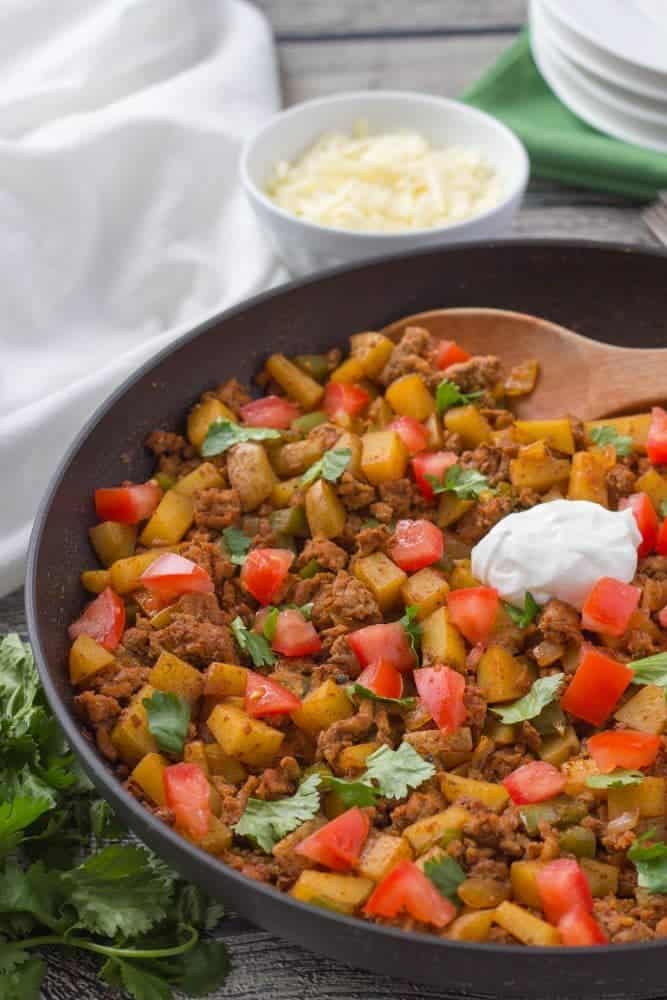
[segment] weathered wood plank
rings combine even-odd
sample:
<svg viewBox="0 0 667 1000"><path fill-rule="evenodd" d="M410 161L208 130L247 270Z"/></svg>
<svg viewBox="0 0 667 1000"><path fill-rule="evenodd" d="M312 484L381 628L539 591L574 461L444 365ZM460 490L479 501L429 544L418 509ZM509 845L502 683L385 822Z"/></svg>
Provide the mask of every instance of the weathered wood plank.
<svg viewBox="0 0 667 1000"><path fill-rule="evenodd" d="M401 0L367 0L363 4L356 0L338 0L334 3L315 2L311 0L253 0L257 5L265 11L278 36L287 35L305 37L321 34L350 34L368 32L398 32L403 31L487 29L500 26L518 25L524 22L526 14L526 0L415 0L411 4Z"/></svg>

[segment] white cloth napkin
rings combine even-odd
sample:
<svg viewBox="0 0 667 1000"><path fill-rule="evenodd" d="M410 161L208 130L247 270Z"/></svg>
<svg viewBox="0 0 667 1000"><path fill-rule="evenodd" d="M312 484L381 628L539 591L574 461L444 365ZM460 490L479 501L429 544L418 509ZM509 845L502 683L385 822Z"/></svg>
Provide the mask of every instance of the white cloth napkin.
<svg viewBox="0 0 667 1000"><path fill-rule="evenodd" d="M91 412L129 372L192 325L283 276L251 216L238 181L238 161L242 141L279 107L279 84L270 29L260 11L240 0L4 0L0 8L0 415L0 466L3 482L0 506L0 597L21 584L32 518L50 477L69 442Z"/></svg>

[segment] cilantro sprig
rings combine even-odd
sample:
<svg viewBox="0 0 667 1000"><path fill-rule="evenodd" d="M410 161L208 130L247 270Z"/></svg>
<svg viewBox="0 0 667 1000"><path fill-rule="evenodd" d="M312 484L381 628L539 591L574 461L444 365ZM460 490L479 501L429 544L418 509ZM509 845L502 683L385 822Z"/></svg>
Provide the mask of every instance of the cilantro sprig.
<svg viewBox="0 0 667 1000"><path fill-rule="evenodd" d="M540 678L534 682L529 692L521 698L509 704L501 706L494 706L492 710L506 726L536 718L548 704L555 700L564 680L564 673L558 673L553 675Z"/></svg>
<svg viewBox="0 0 667 1000"><path fill-rule="evenodd" d="M626 665L632 669L634 674L632 683L639 685L655 685L663 688L667 688L667 653L659 653L654 655L630 662Z"/></svg>
<svg viewBox="0 0 667 1000"><path fill-rule="evenodd" d="M654 836L656 831L652 829L637 839L627 852L627 856L636 866L638 878L638 885L652 893L667 894L667 844L660 842L649 844L645 843Z"/></svg>
<svg viewBox="0 0 667 1000"><path fill-rule="evenodd" d="M276 661L276 657L270 647L265 634L261 634L247 628L242 618L238 616L231 622L231 630L241 651L251 658L255 667L272 666Z"/></svg>
<svg viewBox="0 0 667 1000"><path fill-rule="evenodd" d="M413 708L416 702L416 698L412 697L398 698L388 697L380 695L368 688L358 683L351 683L346 686L346 690L350 698L365 699L388 705L392 707L404 709Z"/></svg>
<svg viewBox="0 0 667 1000"><path fill-rule="evenodd" d="M147 714L149 730L155 739L160 750L177 755L182 754L191 716L189 704L182 698L172 692L154 691L150 698L143 698L143 704Z"/></svg>
<svg viewBox="0 0 667 1000"><path fill-rule="evenodd" d="M611 425L603 425L594 427L590 431L590 437L594 444L599 446L603 446L611 444L615 449L617 456L627 456L633 451L633 439L629 436L619 434L617 430Z"/></svg>
<svg viewBox="0 0 667 1000"><path fill-rule="evenodd" d="M223 530L222 535L223 545L230 557L231 562L236 565L243 565L245 561L247 554L252 544L252 538L248 537L242 530L234 526L229 526Z"/></svg>
<svg viewBox="0 0 667 1000"><path fill-rule="evenodd" d="M416 788L435 775L435 767L419 755L409 743L403 741L396 751L384 745L369 756L364 777L365 782L375 782L382 797L399 799L405 797L410 789Z"/></svg>
<svg viewBox="0 0 667 1000"><path fill-rule="evenodd" d="M466 878L466 874L454 858L447 855L442 858L429 860L424 865L424 872L438 890L442 896L453 902L459 902L457 891L459 887Z"/></svg>
<svg viewBox="0 0 667 1000"><path fill-rule="evenodd" d="M438 479L436 476L426 475L426 478L432 486L434 494L439 494L445 492L453 492L458 499L468 500L477 499L484 492L494 492L490 486L488 479L476 469L463 468L460 464L454 464L447 469L442 479Z"/></svg>
<svg viewBox="0 0 667 1000"><path fill-rule="evenodd" d="M242 816L233 829L236 834L249 840L267 854L271 852L276 843L303 823L315 816L319 810L320 801L319 790L322 777L316 773L306 778L301 784L293 796L279 800L269 801L253 798L249 798Z"/></svg>
<svg viewBox="0 0 667 1000"><path fill-rule="evenodd" d="M413 652L418 659L419 656L422 632L422 626L417 620L420 608L416 605L410 605L406 607L404 615L399 619L399 623L405 630Z"/></svg>
<svg viewBox="0 0 667 1000"><path fill-rule="evenodd" d="M304 486L309 485L319 478L323 478L327 481L334 482L340 478L350 462L352 453L350 448L333 448L325 452L323 456L309 467L299 480L299 485Z"/></svg>
<svg viewBox="0 0 667 1000"><path fill-rule="evenodd" d="M586 780L587 786L594 789L605 789L630 786L640 783L644 779L644 775L641 771L633 770L618 769L607 774L599 774L589 775Z"/></svg>
<svg viewBox="0 0 667 1000"><path fill-rule="evenodd" d="M526 591L525 599L523 608L519 608L507 602L503 602L506 611L511 619L519 628L524 629L534 620L539 613L540 607L530 592Z"/></svg>
<svg viewBox="0 0 667 1000"><path fill-rule="evenodd" d="M436 390L436 406L438 414L441 414L450 408L467 405L483 395L483 391L477 391L469 393L464 393L456 383L444 378L439 384Z"/></svg>
<svg viewBox="0 0 667 1000"><path fill-rule="evenodd" d="M280 431L270 428L243 426L226 419L219 419L211 424L201 447L201 456L206 457L212 457L223 453L237 444L252 441L274 440L281 437Z"/></svg>

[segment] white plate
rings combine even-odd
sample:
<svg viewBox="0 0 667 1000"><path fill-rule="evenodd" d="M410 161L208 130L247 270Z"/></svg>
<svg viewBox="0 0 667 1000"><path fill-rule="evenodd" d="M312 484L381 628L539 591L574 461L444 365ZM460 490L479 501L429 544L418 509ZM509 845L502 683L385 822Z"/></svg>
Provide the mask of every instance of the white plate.
<svg viewBox="0 0 667 1000"><path fill-rule="evenodd" d="M569 52L560 44L558 32L553 30L543 7L539 4L539 0L531 0L530 11L531 30L537 34L540 44L557 59L564 60L569 66L569 74L580 90L625 115L642 122L667 130L667 93L664 102L632 93L625 88L600 76L588 67L569 57Z"/></svg>
<svg viewBox="0 0 667 1000"><path fill-rule="evenodd" d="M541 16L548 28L553 41L569 59L580 67L632 93L667 103L667 81L661 82L660 78L649 71L634 67L599 48L574 31L554 14L548 5L548 0L535 0Z"/></svg>
<svg viewBox="0 0 667 1000"><path fill-rule="evenodd" d="M559 99L574 113L594 128L619 139L662 152L667 152L667 130L638 120L633 116L623 113L581 86L581 81L574 76L572 64L567 62L556 49L551 49L538 29L531 31L531 49L539 71Z"/></svg>
<svg viewBox="0 0 667 1000"><path fill-rule="evenodd" d="M667 17L665 0L545 0L549 9L573 30L593 44L636 67L648 69L667 78Z"/></svg>

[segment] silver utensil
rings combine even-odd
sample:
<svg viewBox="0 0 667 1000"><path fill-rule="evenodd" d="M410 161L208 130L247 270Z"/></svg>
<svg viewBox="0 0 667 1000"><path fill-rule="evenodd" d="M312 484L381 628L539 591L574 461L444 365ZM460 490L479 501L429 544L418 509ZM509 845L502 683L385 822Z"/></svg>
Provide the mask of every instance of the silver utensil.
<svg viewBox="0 0 667 1000"><path fill-rule="evenodd" d="M661 191L657 200L640 213L644 222L659 242L667 246L667 191Z"/></svg>

